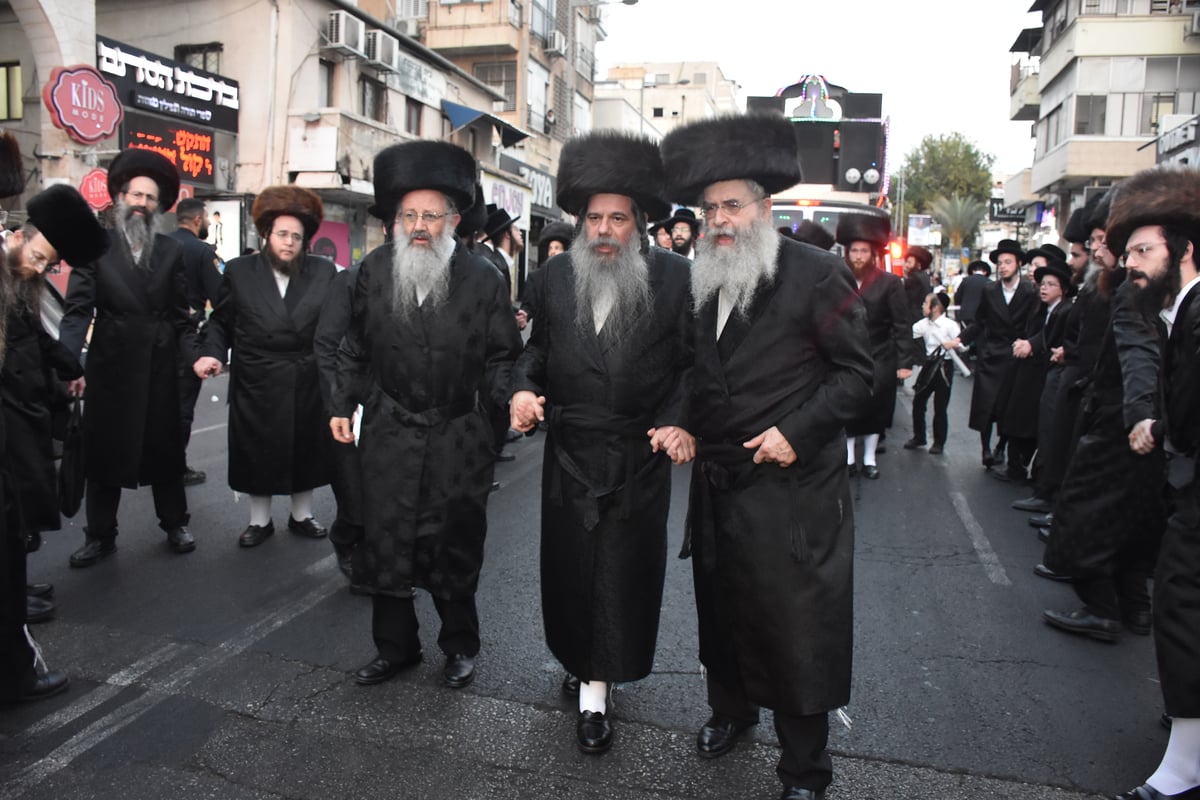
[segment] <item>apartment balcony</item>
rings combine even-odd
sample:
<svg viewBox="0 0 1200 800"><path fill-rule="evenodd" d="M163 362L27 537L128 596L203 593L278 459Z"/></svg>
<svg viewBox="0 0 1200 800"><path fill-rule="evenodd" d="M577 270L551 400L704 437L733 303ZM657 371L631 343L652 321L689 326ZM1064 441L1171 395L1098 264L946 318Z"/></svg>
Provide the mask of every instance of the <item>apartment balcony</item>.
<svg viewBox="0 0 1200 800"><path fill-rule="evenodd" d="M1013 64L1010 85L1010 121L1037 121L1040 105L1040 83L1039 66L1035 64Z"/></svg>
<svg viewBox="0 0 1200 800"><path fill-rule="evenodd" d="M1146 138L1125 138L1077 136L1067 140L1034 162L1031 171L1030 188L1033 193L1042 195L1093 184L1098 178L1118 180L1155 166L1155 148L1145 147Z"/></svg>
<svg viewBox="0 0 1200 800"><path fill-rule="evenodd" d="M428 24L425 29L424 45L450 58L514 55L520 51L522 37L520 8L509 3L491 3L431 4Z"/></svg>
<svg viewBox="0 0 1200 800"><path fill-rule="evenodd" d="M310 111L291 111L287 123L287 149L284 161L285 171L297 185L312 189L328 199L344 202L370 202L374 195L370 172L375 154L387 146L395 143L405 136L392 127L337 108L323 108Z"/></svg>
<svg viewBox="0 0 1200 800"><path fill-rule="evenodd" d="M1192 15L1170 14L1147 14L1143 15L1105 14L1096 12L1092 15L1081 16L1054 36L1043 41L1040 54L1040 79L1043 85L1049 86L1076 59L1091 57L1119 58L1123 57L1193 55L1200 51L1196 40L1185 35L1191 28Z"/></svg>

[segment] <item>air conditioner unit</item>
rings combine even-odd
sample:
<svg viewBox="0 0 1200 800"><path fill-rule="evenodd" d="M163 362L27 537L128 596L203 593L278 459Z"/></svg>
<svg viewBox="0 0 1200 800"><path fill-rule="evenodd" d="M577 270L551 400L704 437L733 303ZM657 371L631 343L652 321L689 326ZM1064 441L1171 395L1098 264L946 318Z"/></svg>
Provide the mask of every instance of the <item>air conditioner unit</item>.
<svg viewBox="0 0 1200 800"><path fill-rule="evenodd" d="M399 43L395 37L378 29L367 31L365 45L366 62L370 64L389 71L396 71L399 51Z"/></svg>
<svg viewBox="0 0 1200 800"><path fill-rule="evenodd" d="M419 20L414 18L402 18L394 20L393 27L400 33L411 38L419 38L420 33L419 24Z"/></svg>
<svg viewBox="0 0 1200 800"><path fill-rule="evenodd" d="M545 51L547 55L556 55L563 56L567 55L567 43L565 35L559 31L555 30L550 32L546 40Z"/></svg>
<svg viewBox="0 0 1200 800"><path fill-rule="evenodd" d="M361 57L365 54L364 49L365 26L362 21L345 11L330 11L327 18L327 36L323 48L339 52L349 57Z"/></svg>
<svg viewBox="0 0 1200 800"><path fill-rule="evenodd" d="M1200 11L1192 15L1188 28L1185 34L1185 38L1192 38L1200 36Z"/></svg>

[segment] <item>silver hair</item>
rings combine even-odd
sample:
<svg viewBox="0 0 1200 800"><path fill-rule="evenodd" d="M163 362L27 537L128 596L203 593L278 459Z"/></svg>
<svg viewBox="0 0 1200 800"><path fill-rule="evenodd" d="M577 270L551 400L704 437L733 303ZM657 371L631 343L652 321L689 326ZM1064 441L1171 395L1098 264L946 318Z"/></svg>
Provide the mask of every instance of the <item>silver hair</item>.
<svg viewBox="0 0 1200 800"><path fill-rule="evenodd" d="M433 237L426 231L415 232L411 237L402 233L393 237L392 246L392 275L393 279L392 308L394 314L408 317L418 309L418 289L427 291L424 303L427 307L437 306L447 298L449 286L449 268L455 245L454 226L446 224L440 237ZM411 243L415 237L427 237L429 247L416 247Z"/></svg>
<svg viewBox="0 0 1200 800"><path fill-rule="evenodd" d="M780 239L771 219L757 216L741 230L730 226L705 226L705 236L697 242L695 261L692 266L692 287L694 308L698 311L702 305L724 290L733 301L736 314L745 314L759 286L773 279L777 265L777 257ZM715 239L722 235L734 236L734 243L730 246L718 246Z"/></svg>
<svg viewBox="0 0 1200 800"><path fill-rule="evenodd" d="M646 251L647 247L643 224L624 244L614 237L599 237L589 241L586 232L579 230L568 248L574 273L577 323L582 329L591 324L594 333L593 304L599 301L611 304L603 329L618 340L628 335L650 307L651 299ZM595 247L606 244L617 249L613 256L601 256L595 252Z"/></svg>

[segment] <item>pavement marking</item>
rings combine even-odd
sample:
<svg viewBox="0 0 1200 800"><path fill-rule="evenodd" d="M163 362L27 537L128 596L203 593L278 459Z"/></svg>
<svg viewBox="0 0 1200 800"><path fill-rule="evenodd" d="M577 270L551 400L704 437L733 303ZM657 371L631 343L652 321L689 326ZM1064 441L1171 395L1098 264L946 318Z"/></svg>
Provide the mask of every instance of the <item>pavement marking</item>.
<svg viewBox="0 0 1200 800"><path fill-rule="evenodd" d="M219 424L193 429L191 433L194 435L219 430L227 427L227 423L219 423Z"/></svg>
<svg viewBox="0 0 1200 800"><path fill-rule="evenodd" d="M303 571L305 575L315 576L330 570L336 566L337 561L336 554L332 553L327 556L305 567Z"/></svg>
<svg viewBox="0 0 1200 800"><path fill-rule="evenodd" d="M973 546L990 580L995 584L1005 586L1010 586L1011 582L992 547L982 527L970 510L965 495L960 492L951 492L950 497L957 513L971 537Z"/></svg>
<svg viewBox="0 0 1200 800"><path fill-rule="evenodd" d="M253 624L240 634L227 640L175 672L171 678L97 720L44 757L23 769L19 775L7 779L0 794L0 800L15 800L55 773L66 767L75 759L133 722L202 672L215 668L309 610L345 585L344 577L339 572L294 602ZM125 673L131 674L136 671L132 665Z"/></svg>

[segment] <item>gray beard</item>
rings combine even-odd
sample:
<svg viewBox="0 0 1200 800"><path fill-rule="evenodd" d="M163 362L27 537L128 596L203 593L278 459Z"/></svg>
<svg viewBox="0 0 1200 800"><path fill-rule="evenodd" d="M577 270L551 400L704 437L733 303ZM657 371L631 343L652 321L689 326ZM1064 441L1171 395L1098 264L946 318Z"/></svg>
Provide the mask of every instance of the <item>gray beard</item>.
<svg viewBox="0 0 1200 800"><path fill-rule="evenodd" d="M143 220L122 200L118 199L116 206L117 225L133 257L134 266L143 270L150 270L150 257L154 236L161 219L161 214L157 211L152 212Z"/></svg>
<svg viewBox="0 0 1200 800"><path fill-rule="evenodd" d="M735 312L744 315L758 287L773 278L776 270L780 237L769 221L757 218L746 230L740 232L730 227L706 227L705 234L696 244L696 256L691 270L694 307L697 311L723 289L733 302ZM736 237L732 247L720 247L715 244L717 234L730 234Z"/></svg>
<svg viewBox="0 0 1200 800"><path fill-rule="evenodd" d="M598 238L589 242L582 231L573 240L569 249L575 280L575 294L578 324L582 331L595 335L595 325L591 310L597 300L612 300L611 308L602 328L619 341L627 335L650 306L649 268L646 260L633 241L624 245L611 238ZM611 258L600 256L592 248L601 242L617 248L615 256Z"/></svg>
<svg viewBox="0 0 1200 800"><path fill-rule="evenodd" d="M453 231L448 225L440 238L430 239L431 247L417 247L411 245L411 238L403 235L395 237L393 241L392 264L393 288L392 305L393 313L406 317L411 316L419 307L417 293L419 286L428 289L424 304L428 309L440 305L448 295L450 270L449 266L454 250Z"/></svg>

